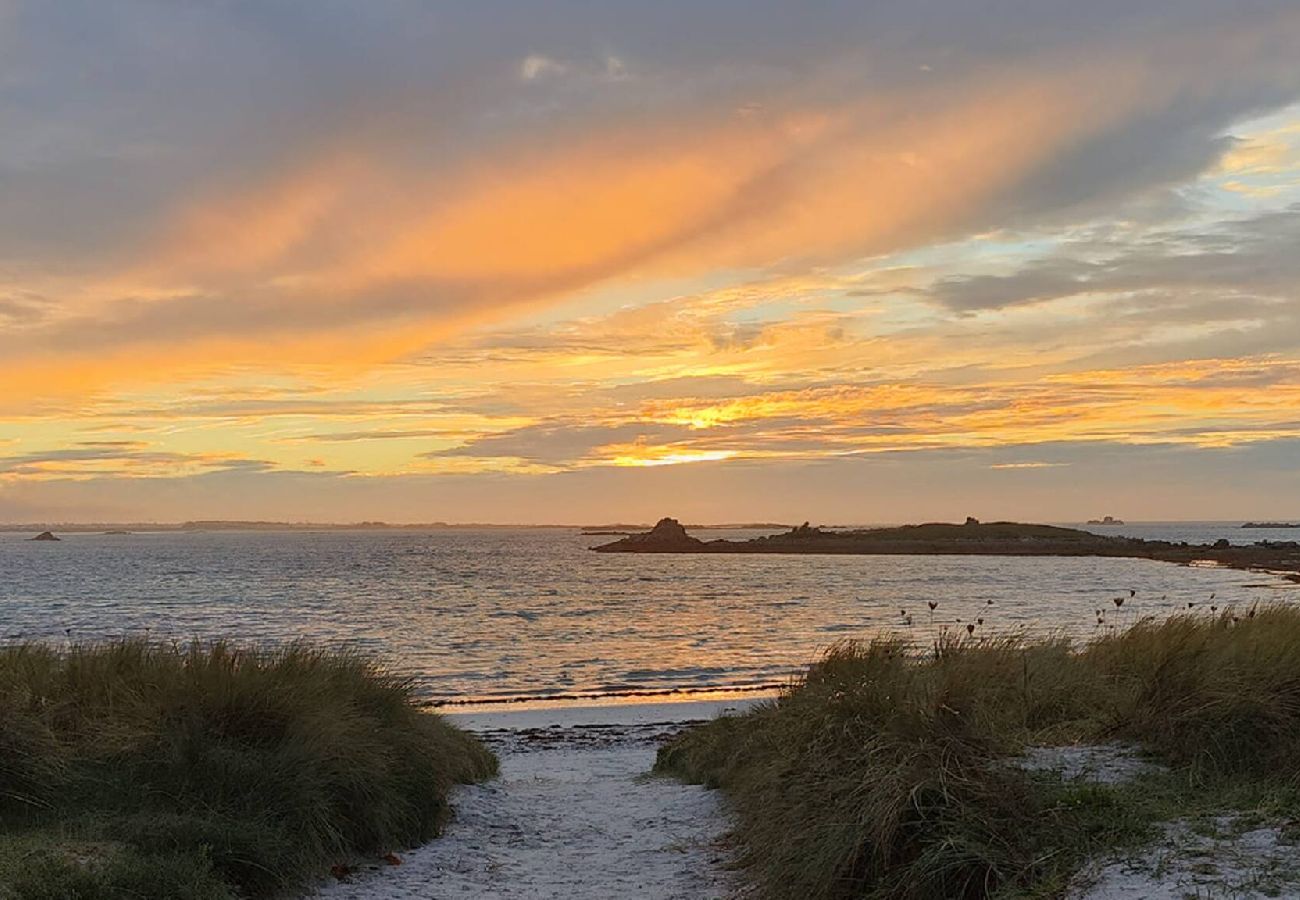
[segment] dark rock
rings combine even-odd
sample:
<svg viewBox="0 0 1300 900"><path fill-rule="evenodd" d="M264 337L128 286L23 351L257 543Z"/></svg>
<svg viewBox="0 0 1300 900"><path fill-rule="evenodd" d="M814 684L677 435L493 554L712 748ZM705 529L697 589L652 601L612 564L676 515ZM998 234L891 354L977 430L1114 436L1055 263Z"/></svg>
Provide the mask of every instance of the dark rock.
<svg viewBox="0 0 1300 900"><path fill-rule="evenodd" d="M675 550L690 550L704 543L689 535L682 524L676 519L667 517L660 520L651 531L627 536L621 540L594 548L600 551L621 551L625 552Z"/></svg>
<svg viewBox="0 0 1300 900"><path fill-rule="evenodd" d="M674 518L666 517L658 521L650 532L630 536L630 540L645 542L678 542L696 540L689 536L682 524Z"/></svg>
<svg viewBox="0 0 1300 900"><path fill-rule="evenodd" d="M980 521L976 517L967 516L965 522L965 526L976 526L980 525Z"/></svg>
<svg viewBox="0 0 1300 900"><path fill-rule="evenodd" d="M813 527L807 521L800 525L795 527L785 536L790 538L803 539L819 537L823 533L819 527Z"/></svg>
<svg viewBox="0 0 1300 900"><path fill-rule="evenodd" d="M35 541L57 541L62 540L49 531L44 531L30 540Z"/></svg>

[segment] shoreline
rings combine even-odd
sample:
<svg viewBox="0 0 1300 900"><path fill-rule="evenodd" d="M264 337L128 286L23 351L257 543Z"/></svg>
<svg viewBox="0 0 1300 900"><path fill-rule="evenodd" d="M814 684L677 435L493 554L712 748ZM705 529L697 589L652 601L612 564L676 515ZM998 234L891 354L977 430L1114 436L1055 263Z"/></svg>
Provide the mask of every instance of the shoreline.
<svg viewBox="0 0 1300 900"><path fill-rule="evenodd" d="M513 696L497 698L474 697L463 699L453 698L428 701L421 704L423 708L448 716L465 714L496 713L551 708L617 707L649 703L675 705L716 701L741 701L748 698L771 696L787 685L789 678L778 682L724 686L631 689L616 691L596 691L550 696Z"/></svg>
<svg viewBox="0 0 1300 900"><path fill-rule="evenodd" d="M489 733L546 728L641 728L653 726L674 726L710 720L720 715L744 712L763 700L776 696L776 691L741 698L689 699L649 702L618 702L572 705L563 705L550 702L504 710L482 707L451 712L436 710L437 714L458 727L476 733Z"/></svg>

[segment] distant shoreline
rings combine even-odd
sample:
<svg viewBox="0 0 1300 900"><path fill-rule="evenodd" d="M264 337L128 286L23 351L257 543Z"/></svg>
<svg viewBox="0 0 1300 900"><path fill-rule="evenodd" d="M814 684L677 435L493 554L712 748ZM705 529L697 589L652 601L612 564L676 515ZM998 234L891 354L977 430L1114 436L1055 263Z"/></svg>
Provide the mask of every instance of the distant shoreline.
<svg viewBox="0 0 1300 900"><path fill-rule="evenodd" d="M457 522L394 523L378 521L365 521L350 523L326 522L240 520L193 520L182 522L60 522L54 521L0 522L0 533L39 533L43 531L70 534L93 534L290 531L380 531L531 530L551 530L584 532L589 536L634 534L651 530L653 526L647 523L612 523L608 524ZM1231 526L1236 529L1300 529L1300 524L1283 521L1203 520L1186 519L1182 520L1126 520L1127 527L1172 524ZM683 527L693 531L787 531L792 527L789 523L761 522L724 523L687 523ZM852 523L823 526L834 531L871 530L895 527L896 523ZM1092 524L1121 525L1118 521L1108 522L1081 521L1077 523L1060 522L1056 525Z"/></svg>
<svg viewBox="0 0 1300 900"><path fill-rule="evenodd" d="M1246 545L1233 545L1224 538L1211 545L1104 535L1067 527L1009 522L982 523L971 518L964 524L938 523L846 531L824 529L804 524L784 533L739 541L720 539L705 541L688 535L685 526L666 517L654 529L591 548L600 553L884 555L962 555L981 556L1142 558L1185 565L1207 562L1227 567L1276 574L1300 584L1300 541L1261 541Z"/></svg>

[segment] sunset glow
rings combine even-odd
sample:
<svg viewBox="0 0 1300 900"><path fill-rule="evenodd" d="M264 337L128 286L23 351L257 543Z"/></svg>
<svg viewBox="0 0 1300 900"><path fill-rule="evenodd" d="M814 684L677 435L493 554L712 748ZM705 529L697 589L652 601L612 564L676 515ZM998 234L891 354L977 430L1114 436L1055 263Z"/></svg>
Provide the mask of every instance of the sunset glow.
<svg viewBox="0 0 1300 900"><path fill-rule="evenodd" d="M1300 487L1300 13L1291 3L1158 3L1160 16L1118 5L1041 4L981 14L961 3L927 14L839 9L808 17L768 3L672 6L322 4L303 24L270 6L0 3L0 521L170 521L195 518L559 522L640 521L671 513L693 520L890 521L923 517L1121 514L1135 519L1293 516Z"/></svg>

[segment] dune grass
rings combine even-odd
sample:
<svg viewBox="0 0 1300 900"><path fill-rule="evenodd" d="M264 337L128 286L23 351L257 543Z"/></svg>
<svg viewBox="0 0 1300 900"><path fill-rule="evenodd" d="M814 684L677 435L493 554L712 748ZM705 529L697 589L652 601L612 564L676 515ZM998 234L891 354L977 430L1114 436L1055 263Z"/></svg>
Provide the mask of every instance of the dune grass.
<svg viewBox="0 0 1300 900"><path fill-rule="evenodd" d="M415 845L436 835L450 815L446 794L453 784L478 780L494 774L497 761L475 739L415 707L408 683L354 653L295 645L271 651L236 648L226 644L160 645L138 640L57 649L34 644L0 648L0 900L123 898L187 900L281 896L327 875L330 866L358 856Z"/></svg>
<svg viewBox="0 0 1300 900"><path fill-rule="evenodd" d="M1149 837L1154 823L1225 804L1295 818L1300 800L1300 610L1280 607L1142 622L1073 650L1064 640L942 638L925 656L894 638L838 645L780 697L742 716L723 718L688 732L660 751L658 770L724 789L737 815L738 861L761 896L773 898L959 898L1055 896L1085 857ZM1006 761L1029 745L1134 741L1171 766L1168 774L1114 787L1070 783L1032 775Z"/></svg>

